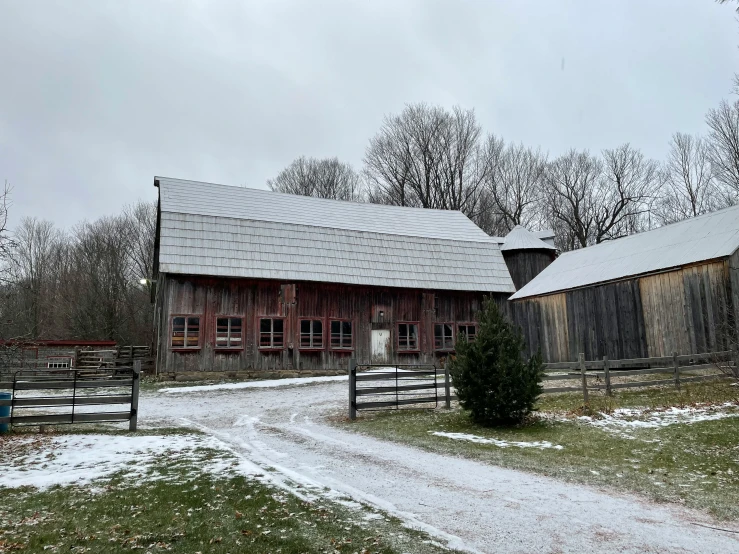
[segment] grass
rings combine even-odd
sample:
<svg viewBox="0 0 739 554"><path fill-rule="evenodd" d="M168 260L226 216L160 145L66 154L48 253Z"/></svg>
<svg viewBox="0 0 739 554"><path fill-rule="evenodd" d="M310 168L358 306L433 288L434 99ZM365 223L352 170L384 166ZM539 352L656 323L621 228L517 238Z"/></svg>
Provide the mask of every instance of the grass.
<svg viewBox="0 0 739 554"><path fill-rule="evenodd" d="M466 412L459 410L404 410L361 414L359 419L351 424L354 430L388 440L397 441L439 453L477 459L491 464L533 472L572 482L612 488L621 491L640 494L657 501L678 503L709 512L719 519L739 520L739 417L654 428L638 428L625 433L596 427L574 417L583 412L582 396L563 394L542 397L538 409L546 411L527 425L505 428L485 428L472 423ZM608 413L617 408L636 407L659 408L709 402L717 404L738 400L739 391L725 383L697 383L684 386L681 392L668 389L630 390L609 397L591 396L590 411ZM564 448L550 449L506 447L456 440L431 434L436 431L469 434L511 442L549 441Z"/></svg>
<svg viewBox="0 0 739 554"><path fill-rule="evenodd" d="M168 454L146 468L144 479L133 479L125 470L85 486L57 486L45 491L30 487L0 489L0 552L74 552L119 553L139 550L143 552L220 553L323 553L346 552L381 553L422 552L438 553L446 550L432 542L427 535L404 527L400 521L375 510L357 505L352 507L324 498L309 502L251 477L232 474L211 474L199 469L211 458L221 459L231 454L198 448L192 455L182 456ZM3 439L26 444L28 435Z"/></svg>

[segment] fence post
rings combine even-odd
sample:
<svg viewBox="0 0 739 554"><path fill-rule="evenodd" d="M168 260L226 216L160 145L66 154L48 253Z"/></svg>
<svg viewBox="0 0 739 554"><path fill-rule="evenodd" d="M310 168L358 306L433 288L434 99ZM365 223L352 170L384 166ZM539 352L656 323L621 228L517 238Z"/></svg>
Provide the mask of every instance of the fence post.
<svg viewBox="0 0 739 554"><path fill-rule="evenodd" d="M734 378L739 378L739 350L733 351L733 356L732 357L734 362L733 375Z"/></svg>
<svg viewBox="0 0 739 554"><path fill-rule="evenodd" d="M357 364L355 358L350 358L349 371L349 416L350 420L356 420L356 372Z"/></svg>
<svg viewBox="0 0 739 554"><path fill-rule="evenodd" d="M589 404L589 398L588 394L586 374L585 357L584 353L579 353L579 363L581 375L584 401L584 404L587 405Z"/></svg>
<svg viewBox="0 0 739 554"><path fill-rule="evenodd" d="M451 405L450 381L449 360L448 355L445 359L444 367L445 377L445 405L446 409L450 409Z"/></svg>
<svg viewBox="0 0 739 554"><path fill-rule="evenodd" d="M603 363L605 382L605 390L607 396L611 396L611 388L610 369L610 365L609 360L607 355L603 357Z"/></svg>
<svg viewBox="0 0 739 554"><path fill-rule="evenodd" d="M141 360L136 360L134 363L132 377L133 382L132 386L131 409L131 416L129 422L129 431L135 432L137 429L137 417L141 368Z"/></svg>
<svg viewBox="0 0 739 554"><path fill-rule="evenodd" d="M680 372L678 360L678 356L677 352L673 352L673 362L674 380L676 389L680 391Z"/></svg>

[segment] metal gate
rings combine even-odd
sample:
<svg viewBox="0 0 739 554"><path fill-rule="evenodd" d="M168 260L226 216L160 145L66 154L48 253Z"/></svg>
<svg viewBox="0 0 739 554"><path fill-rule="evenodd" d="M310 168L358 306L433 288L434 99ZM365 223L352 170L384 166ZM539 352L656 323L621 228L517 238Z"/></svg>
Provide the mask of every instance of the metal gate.
<svg viewBox="0 0 739 554"><path fill-rule="evenodd" d="M7 376L0 376L0 390L12 390L10 399L0 399L0 406L10 406L10 416L0 416L0 424L26 425L64 424L112 421L129 421L129 430L136 431L141 362L137 360L132 368L85 370L19 370ZM119 408L114 411L108 407Z"/></svg>
<svg viewBox="0 0 739 554"><path fill-rule="evenodd" d="M402 406L437 407L440 400L444 401L449 407L450 391L448 371L442 370L431 364L357 364L353 359L350 364L349 379L349 418L355 419L357 410L371 410L387 408L398 409ZM445 380L439 380L443 375Z"/></svg>

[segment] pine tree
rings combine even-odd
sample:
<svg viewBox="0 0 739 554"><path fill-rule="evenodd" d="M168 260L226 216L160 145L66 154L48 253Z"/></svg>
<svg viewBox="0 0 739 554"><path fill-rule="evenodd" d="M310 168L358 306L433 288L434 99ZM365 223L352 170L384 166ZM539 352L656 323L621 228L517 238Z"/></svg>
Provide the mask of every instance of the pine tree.
<svg viewBox="0 0 739 554"><path fill-rule="evenodd" d="M542 392L543 363L539 352L527 362L521 357L525 346L520 330L507 321L494 301L488 297L484 304L478 331L473 342L468 342L460 336L456 346L456 357L451 365L450 370L461 406L470 412L472 420L484 426L519 423L532 411L537 398Z"/></svg>

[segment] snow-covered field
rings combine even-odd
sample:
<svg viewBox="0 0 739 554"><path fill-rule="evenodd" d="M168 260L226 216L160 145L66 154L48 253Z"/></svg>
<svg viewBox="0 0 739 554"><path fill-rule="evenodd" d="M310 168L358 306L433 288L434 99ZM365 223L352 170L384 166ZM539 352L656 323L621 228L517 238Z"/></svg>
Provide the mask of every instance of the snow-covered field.
<svg viewBox="0 0 739 554"><path fill-rule="evenodd" d="M471 434L433 431L430 431L431 434L456 440L465 441L481 444L488 444L503 448L512 447L545 449L552 448L558 450L564 449L562 445L555 445L548 441L532 441L528 442L520 441L507 441L491 438L486 438Z"/></svg>
<svg viewBox="0 0 739 554"><path fill-rule="evenodd" d="M657 410L630 409L626 408L614 410L612 414L599 413L597 417L579 416L579 420L588 424L608 430L615 429L622 430L656 428L665 427L677 424L691 424L704 421L713 421L728 418L739 417L739 406L735 403L727 403L717 406L694 406L683 408L672 407L667 409Z"/></svg>
<svg viewBox="0 0 739 554"><path fill-rule="evenodd" d="M28 454L14 457L12 464L6 465L0 475L0 487L15 487L32 486L42 489L55 485L85 485L99 479L122 473L127 477L142 480L166 479L167 475L157 475L149 472L152 463L163 457L186 458L197 466L199 470L215 474L232 473L261 473L258 468L224 450L221 442L211 437L195 435L120 436L116 435L84 434L79 435L53 436L41 441L42 447L30 449ZM39 442L34 436L13 439L13 448L22 452L26 443ZM205 456L202 449L219 450L220 456Z"/></svg>

